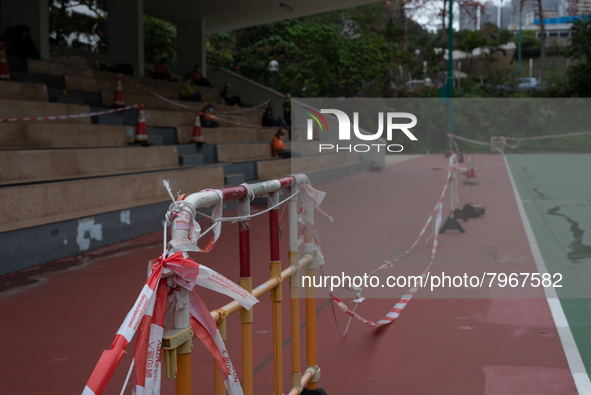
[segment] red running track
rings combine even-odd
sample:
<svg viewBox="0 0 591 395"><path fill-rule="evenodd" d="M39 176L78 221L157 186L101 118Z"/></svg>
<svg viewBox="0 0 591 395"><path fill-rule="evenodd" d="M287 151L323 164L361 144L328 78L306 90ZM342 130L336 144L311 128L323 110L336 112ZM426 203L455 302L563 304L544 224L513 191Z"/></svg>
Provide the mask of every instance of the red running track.
<svg viewBox="0 0 591 395"><path fill-rule="evenodd" d="M546 299L460 298L425 298L421 290L393 324L377 330L352 322L346 338L338 334L333 313L325 298L318 298L318 364L322 368L321 387L331 394L577 394ZM12 394L80 394L103 349L109 348L117 329L145 283L147 262L161 254L162 232L1 278L0 313L3 320L0 332L5 345L0 362L1 393ZM425 156L401 163L382 172L360 173L318 186L328 194L322 209L336 219L332 223L320 214L316 216L328 273L362 274L371 271L390 255L411 245L432 210L445 180L445 162L441 156ZM480 265L484 269L511 267L533 272L535 267L502 157L496 155L476 155L480 186L460 186L460 203L475 202L487 204L486 215L465 223L466 234L450 231L440 236L439 254L432 272L445 268ZM254 336L255 394L273 393L270 297L263 297L255 309ZM238 281L238 226L224 223L221 238L209 254L192 254L195 260ZM254 218L251 229L252 272L255 286L268 277L269 245L266 215ZM194 394L213 394L213 360L196 339L192 357ZM369 298L356 309L365 318L379 321L398 299L381 297ZM240 375L240 321L236 314L228 320L228 351ZM134 350L131 344L105 393L119 394ZM289 309L286 302L283 310L285 391L290 383ZM422 271L428 262L430 243L403 261ZM226 297L202 289L198 290L211 310L229 301ZM163 378L162 394L174 394L174 384ZM342 331L348 318L337 310L335 319ZM283 267L287 265L287 241L285 236L281 248ZM283 234L287 234L287 211L281 220ZM353 294L344 290L339 296L352 298Z"/></svg>

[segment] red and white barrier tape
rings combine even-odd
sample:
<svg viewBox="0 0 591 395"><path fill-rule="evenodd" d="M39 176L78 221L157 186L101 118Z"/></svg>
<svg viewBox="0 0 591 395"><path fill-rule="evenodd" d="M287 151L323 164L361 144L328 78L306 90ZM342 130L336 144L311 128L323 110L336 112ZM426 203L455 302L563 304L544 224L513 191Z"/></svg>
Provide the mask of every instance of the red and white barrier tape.
<svg viewBox="0 0 591 395"><path fill-rule="evenodd" d="M143 90L151 94L161 100L177 107L187 109L198 112L199 108L181 103L170 99L154 91L149 88L127 78L123 77L123 81L127 82L138 88ZM269 101L265 101L253 107L243 108L235 111L221 112L217 111L218 114L230 115L231 114L237 114L252 111L267 105Z"/></svg>
<svg viewBox="0 0 591 395"><path fill-rule="evenodd" d="M68 119L83 118L88 117L97 116L119 112L139 107L139 104L132 105L120 108L96 112L76 114L64 115L53 116L33 117L27 117L5 118L0 118L0 123L5 122L12 122L35 121L60 120Z"/></svg>
<svg viewBox="0 0 591 395"><path fill-rule="evenodd" d="M447 137L451 137L453 139L457 139L459 140L468 142L479 145L490 145L490 143L488 142L483 142L462 137L456 134L446 134Z"/></svg>
<svg viewBox="0 0 591 395"><path fill-rule="evenodd" d="M222 275L207 267L197 263L182 252L177 252L165 259L161 258L150 262L152 272L142 291L123 322L110 349L103 352L84 390L83 395L102 394L112 376L135 332L140 327L136 347L142 348L135 353L135 388L138 393L159 393L160 387L161 339L164 328L164 314L163 310L166 300L166 277L173 276L178 284L192 291L195 286L199 285L220 293L230 296L248 310L259 301L249 293ZM241 394L231 363L219 334L208 329L211 339L197 329L196 333L214 355L220 368L230 384L229 394ZM201 306L202 302L195 292L191 292L189 304L192 316L206 328L216 326L208 311ZM215 350L210 346L215 343ZM160 282L162 289L157 286Z"/></svg>
<svg viewBox="0 0 591 395"><path fill-rule="evenodd" d="M378 271L392 266L394 262L398 261L409 254L412 249L416 246L431 222L435 219L434 227L436 229L429 263L421 274L421 282L425 280L433 265L437 254L439 232L437 231L441 225L442 219L443 201L451 179L452 173L457 171L457 167L449 169L444 187L432 213L425 224L416 240L403 256L391 261L388 261L377 269L372 272L372 275ZM377 327L390 324L396 320L400 315L402 311L418 290L418 287L411 287L388 312L383 318L377 321L369 320L356 313L355 308L351 309L341 300L336 297L333 293L330 293L330 297L340 310L346 314L362 323L371 327Z"/></svg>
<svg viewBox="0 0 591 395"><path fill-rule="evenodd" d="M517 148L520 142L525 141L558 138L591 135L591 132L574 132L570 133L547 135L527 137L511 137L497 136L502 138L503 144L511 148ZM470 139L460 136L456 134L447 134L447 136L464 141L478 145L490 145L490 142L486 142ZM516 145L509 144L506 140L511 140L516 141Z"/></svg>

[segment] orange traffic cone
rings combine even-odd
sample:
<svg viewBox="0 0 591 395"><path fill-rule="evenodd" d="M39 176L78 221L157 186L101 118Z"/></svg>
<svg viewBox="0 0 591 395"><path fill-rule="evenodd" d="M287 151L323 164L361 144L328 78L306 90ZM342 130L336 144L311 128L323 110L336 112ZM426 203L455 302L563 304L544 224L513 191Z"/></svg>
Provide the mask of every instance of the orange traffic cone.
<svg viewBox="0 0 591 395"><path fill-rule="evenodd" d="M195 142L203 142L202 131L202 127L201 127L199 111L197 111L195 115L195 121L192 136L192 141Z"/></svg>
<svg viewBox="0 0 591 395"><path fill-rule="evenodd" d="M476 178L476 169L473 160L472 156L469 156L467 173L466 174L466 179L464 183L465 184L472 185L476 185L479 183L473 180Z"/></svg>
<svg viewBox="0 0 591 395"><path fill-rule="evenodd" d="M122 106L126 105L124 103L122 87L121 79L123 75L124 74L120 74L117 79L117 83L115 92L113 104L116 106Z"/></svg>
<svg viewBox="0 0 591 395"><path fill-rule="evenodd" d="M8 80L10 79L10 75L8 65L6 58L4 45L3 42L0 42L0 79L4 79Z"/></svg>
<svg viewBox="0 0 591 395"><path fill-rule="evenodd" d="M146 124L145 117L144 108L142 104L139 105L138 117L136 126L135 143L147 143L148 139Z"/></svg>

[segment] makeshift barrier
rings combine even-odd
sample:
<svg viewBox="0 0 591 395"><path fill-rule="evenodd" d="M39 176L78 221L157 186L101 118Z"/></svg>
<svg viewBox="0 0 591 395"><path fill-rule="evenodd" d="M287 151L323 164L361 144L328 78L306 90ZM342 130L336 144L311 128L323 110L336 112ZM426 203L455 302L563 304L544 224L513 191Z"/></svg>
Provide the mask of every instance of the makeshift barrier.
<svg viewBox="0 0 591 395"><path fill-rule="evenodd" d="M150 262L150 275L142 292L120 328L110 350L104 352L91 375L83 394L101 394L105 389L126 348L137 330L138 334L134 359L135 369L133 389L138 395L159 393L161 371L165 372L168 378L175 378L176 394L192 394L191 381L191 365L192 337L198 337L212 354L219 369L215 370L214 384L216 394L243 394L240 382L224 345L227 317L240 311L242 346L243 388L245 394L253 394L252 339L253 306L263 294L270 293L272 303L273 337L274 395L283 394L282 325L282 283L290 278L291 291L290 295L292 359L291 395L303 393L305 385L310 390L316 390L320 374L316 354L315 293L312 287L305 288L306 323L306 369L302 372L300 354L299 315L300 270L305 269L307 275L313 276L315 271L323 262L314 221L314 211L321 203L325 194L311 187L306 175L293 175L280 179L216 190L206 190L173 200L166 217L163 252L159 258ZM240 287L215 271L194 261L188 256L188 252L209 252L219 237L222 221L237 221L239 225ZM270 279L253 289L250 269L250 218L268 212L269 217L270 241ZM289 267L282 270L280 258L279 233L279 206L289 203ZM235 301L209 313L194 288L196 284L233 297ZM255 196L268 195L269 209L254 214L250 213L250 202ZM224 201L238 201L238 217L222 218L222 206ZM213 225L203 233L195 218L198 213L213 220ZM213 235L205 248L197 246L197 241L211 230ZM211 216L199 212L199 208L215 205ZM280 201L280 195L283 190L288 191L288 197ZM171 241L167 240L167 225L171 227ZM304 256L299 258L300 243L303 247Z"/></svg>
<svg viewBox="0 0 591 395"><path fill-rule="evenodd" d="M455 229L460 231L460 233L465 233L465 231L458 221L459 217L465 221L468 220L461 209L459 207L458 175L458 170L459 168L456 154L452 154L449 158L449 168L454 170L451 171L449 193L450 212L445 222L438 232L443 233L447 230Z"/></svg>
<svg viewBox="0 0 591 395"><path fill-rule="evenodd" d="M118 112L125 111L132 109L139 108L140 104L136 104L125 107L107 110L95 112L75 114L61 115L48 116L34 117L24 117L4 118L0 118L0 123L9 122L41 121L58 120L74 119L79 118L84 118L103 115L110 114Z"/></svg>

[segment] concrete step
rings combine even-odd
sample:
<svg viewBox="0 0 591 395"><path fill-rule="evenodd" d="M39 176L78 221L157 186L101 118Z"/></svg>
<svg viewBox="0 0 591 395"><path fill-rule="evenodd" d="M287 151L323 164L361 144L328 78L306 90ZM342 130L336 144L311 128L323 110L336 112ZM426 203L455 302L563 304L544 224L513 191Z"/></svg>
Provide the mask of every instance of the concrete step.
<svg viewBox="0 0 591 395"><path fill-rule="evenodd" d="M271 142L266 142L260 143L256 142L250 143L217 144L217 157L219 162L232 162L263 158L267 157L271 159L272 155Z"/></svg>
<svg viewBox="0 0 591 395"><path fill-rule="evenodd" d="M92 92L77 90L68 90L62 89L48 88L48 93L50 97L72 97L79 98L83 99L83 104L91 106L95 106L99 107L102 106L102 98L99 92Z"/></svg>
<svg viewBox="0 0 591 395"><path fill-rule="evenodd" d="M0 118L29 117L35 117L52 116L76 114L86 113L90 113L90 107L85 105L68 104L60 103L40 102L0 99ZM60 123L77 123L90 124L90 117L60 120ZM55 121L46 121L50 123Z"/></svg>
<svg viewBox="0 0 591 395"><path fill-rule="evenodd" d="M236 127L221 127L217 128L202 128L203 141L209 144L242 142L271 142L276 131L267 129L258 128ZM193 126L177 126L177 131L180 144L191 141Z"/></svg>
<svg viewBox="0 0 591 395"><path fill-rule="evenodd" d="M0 188L0 201L5 202L0 207L0 233L8 231L79 218L155 203L169 201L169 197L161 181L168 178L173 189L191 193L206 188L223 188L223 174L221 166L207 166L196 168L187 168L103 177L5 187Z"/></svg>
<svg viewBox="0 0 591 395"><path fill-rule="evenodd" d="M92 117L92 121L94 124L103 125L124 125L124 118L121 116L115 113L116 114L109 114Z"/></svg>
<svg viewBox="0 0 591 395"><path fill-rule="evenodd" d="M35 101L48 102L48 90L46 86L40 84L20 82L0 80L0 99L20 100L29 101Z"/></svg>
<svg viewBox="0 0 591 395"><path fill-rule="evenodd" d="M161 136L163 145L173 145L178 144L176 129L171 127L147 127L147 132L148 136Z"/></svg>
<svg viewBox="0 0 591 395"><path fill-rule="evenodd" d="M283 177L293 173L302 173L306 174L353 164L360 162L359 155L355 153L332 153L330 154L321 154L288 159L278 159L258 161L256 164L256 172L259 180L266 180Z"/></svg>
<svg viewBox="0 0 591 395"><path fill-rule="evenodd" d="M73 178L92 177L178 167L178 155L175 146L149 147L128 146L112 148L81 148L59 149L9 150L0 150L0 166L3 170L0 174L0 185L19 184L52 180L61 180Z"/></svg>
<svg viewBox="0 0 591 395"><path fill-rule="evenodd" d="M48 88L65 89L64 77L60 74L56 75L52 75L43 73L21 72L15 72L11 71L11 78L16 81L30 83L45 85Z"/></svg>
<svg viewBox="0 0 591 395"><path fill-rule="evenodd" d="M187 155L183 155L179 156L179 164L182 166L199 166L204 164L204 159L202 154L185 154Z"/></svg>
<svg viewBox="0 0 591 395"><path fill-rule="evenodd" d="M156 110L173 111L193 111L202 110L207 103L211 103L215 105L216 101L215 97L203 96L202 102L184 101L179 99L179 92L174 93L160 94L172 102L160 98L145 90L135 91L140 89L126 83L122 86L123 90L123 99L126 104L143 104L147 108ZM102 98L103 105L108 106L113 105L114 93L114 88L106 90L104 89L100 91Z"/></svg>
<svg viewBox="0 0 591 395"><path fill-rule="evenodd" d="M164 143L164 139L162 135L150 135L149 133L148 138L148 145L161 146L165 145Z"/></svg>
<svg viewBox="0 0 591 395"><path fill-rule="evenodd" d="M65 103L74 104L78 104L82 105L87 104L84 99L79 97L61 96L57 96L57 97L52 98L56 100L51 100L52 102Z"/></svg>
<svg viewBox="0 0 591 395"><path fill-rule="evenodd" d="M132 142L135 132L135 127L111 125L81 124L65 124L54 121L50 122L30 122L0 123L0 148L21 148L80 147L119 146L124 146Z"/></svg>
<svg viewBox="0 0 591 395"><path fill-rule="evenodd" d="M82 68L77 66L56 64L50 66L46 65L39 65L36 60L33 69L39 71L46 70L49 74L54 73L65 76L64 82L66 89L72 89L99 92L105 92L105 100L112 101L116 86L116 82L119 74L95 69ZM146 97L152 96L156 99L150 91L154 92L165 97L178 100L180 91L182 87L182 82L177 83L125 75L122 84L122 88L125 100L131 100L126 98L127 94ZM218 90L209 88L197 86L197 90L202 94L204 102L216 103L219 95ZM133 81L144 87L144 88L133 85L129 80ZM109 101L107 105L112 104Z"/></svg>
<svg viewBox="0 0 591 395"><path fill-rule="evenodd" d="M242 174L246 180L254 180L258 179L257 168L257 161L244 161L246 162L227 163L223 164L223 172L224 176L235 174Z"/></svg>
<svg viewBox="0 0 591 395"><path fill-rule="evenodd" d="M226 187L237 186L245 182L245 179L244 174L240 173L235 173L237 174L228 174L224 175L224 183Z"/></svg>
<svg viewBox="0 0 591 395"><path fill-rule="evenodd" d="M186 155L195 154L199 153L199 149L197 145L198 144L193 144L189 144L177 145L177 151L179 155Z"/></svg>
<svg viewBox="0 0 591 395"><path fill-rule="evenodd" d="M212 144L208 144L188 143L189 144L178 145L176 146L179 153L179 157L181 155L200 154L203 155L204 163L213 163L217 162L216 145Z"/></svg>

